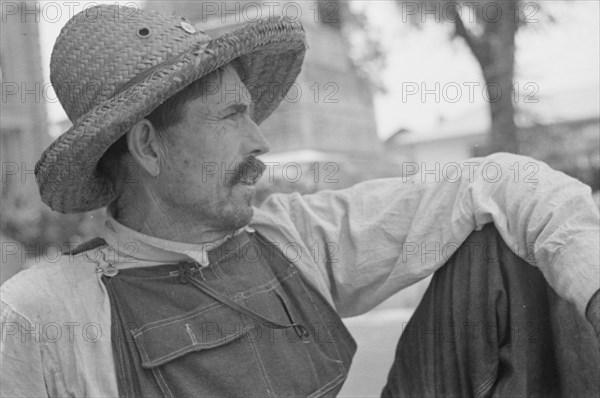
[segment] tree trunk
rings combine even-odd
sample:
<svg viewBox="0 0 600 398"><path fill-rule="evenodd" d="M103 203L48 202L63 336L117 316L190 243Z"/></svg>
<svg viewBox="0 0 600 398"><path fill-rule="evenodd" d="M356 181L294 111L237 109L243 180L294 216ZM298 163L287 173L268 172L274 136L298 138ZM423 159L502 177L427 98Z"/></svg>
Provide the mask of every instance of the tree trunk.
<svg viewBox="0 0 600 398"><path fill-rule="evenodd" d="M515 112L513 93L513 88L515 53L515 38L517 26L506 3L503 8L504 15L496 22L485 22L489 25L494 24L486 29L485 44L488 48L487 52L489 56L479 60L486 84L491 120L491 129L490 133L491 145L490 149L494 152L502 151L515 153L519 153L519 144L517 134L517 129L514 118Z"/></svg>
<svg viewBox="0 0 600 398"><path fill-rule="evenodd" d="M513 95L513 87L515 52L515 39L518 23L514 14L518 1L494 2L497 14L481 11L491 9L485 6L480 8L478 22L483 28L483 34L478 37L471 34L466 28L459 15L455 14L456 35L464 39L480 65L486 85L487 98L491 119L491 126L489 151L494 152L500 151L518 153L519 147L516 125L514 119L515 109Z"/></svg>

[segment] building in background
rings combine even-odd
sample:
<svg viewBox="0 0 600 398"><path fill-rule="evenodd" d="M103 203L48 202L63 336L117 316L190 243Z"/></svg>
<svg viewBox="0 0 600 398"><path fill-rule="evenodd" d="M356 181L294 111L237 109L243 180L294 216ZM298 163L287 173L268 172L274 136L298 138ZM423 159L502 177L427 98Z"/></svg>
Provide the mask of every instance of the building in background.
<svg viewBox="0 0 600 398"><path fill-rule="evenodd" d="M552 167L568 174L591 186L594 192L600 190L600 111L598 107L599 93L594 84L584 87L575 87L553 91L536 102L521 105L517 121L521 153L547 163ZM451 162L458 162L474 156L484 156L489 154L486 144L489 127L488 116L486 109L481 109L479 112L459 115L449 120L440 120L436 131L410 131L402 128L385 141L386 152L399 161L426 165L428 170L434 170L434 163L444 164Z"/></svg>
<svg viewBox="0 0 600 398"><path fill-rule="evenodd" d="M339 27L343 15L336 2L329 1L319 9L319 2L252 2L225 1L221 2L147 2L145 6L164 12L182 16L213 37L255 21L259 18L286 16L300 20L305 28L309 48L307 52L302 71L295 84L277 110L260 126L271 145L271 152L261 157L268 164L270 175L262 178L258 192L258 202L271 192L287 192L296 191L307 193L326 188L342 188L367 179L398 174L398 169L393 163L386 161L386 154L377 133L372 91L369 83L359 78L348 56L347 45Z"/></svg>
<svg viewBox="0 0 600 398"><path fill-rule="evenodd" d="M16 269L14 263L9 267L6 261L12 261L4 254L5 245L11 238L19 241L39 235L39 221L43 205L40 200L34 174L34 166L41 153L50 142L50 138L47 133L46 88L43 83L40 50L39 31L39 8L32 2L14 2L9 5L5 3L0 11L2 20L0 39L0 79L2 87L0 130L0 148L2 163L1 232L3 248L2 263L2 280ZM15 256L13 260L20 263L21 256Z"/></svg>
<svg viewBox="0 0 600 398"><path fill-rule="evenodd" d="M2 171L2 192L3 206L20 206L19 203L29 203L31 196L37 195L37 187L33 173L34 166L41 153L50 143L50 138L47 133L46 101L42 75L38 26L39 17L34 6L29 3L14 3L14 7L25 7L32 13L22 14L24 18L6 18L1 25L0 45L0 76L2 87L2 97L1 101L2 115L0 120Z"/></svg>

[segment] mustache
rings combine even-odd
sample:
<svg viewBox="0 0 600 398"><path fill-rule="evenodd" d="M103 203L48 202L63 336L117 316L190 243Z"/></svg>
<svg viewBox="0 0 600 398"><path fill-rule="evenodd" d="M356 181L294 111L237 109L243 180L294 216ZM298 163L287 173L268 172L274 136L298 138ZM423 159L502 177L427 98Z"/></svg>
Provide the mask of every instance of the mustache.
<svg viewBox="0 0 600 398"><path fill-rule="evenodd" d="M249 156L249 157L240 163L236 168L236 170L231 182L232 185L239 183L240 181L249 179L255 182L259 180L266 168L266 165L260 160L253 156Z"/></svg>

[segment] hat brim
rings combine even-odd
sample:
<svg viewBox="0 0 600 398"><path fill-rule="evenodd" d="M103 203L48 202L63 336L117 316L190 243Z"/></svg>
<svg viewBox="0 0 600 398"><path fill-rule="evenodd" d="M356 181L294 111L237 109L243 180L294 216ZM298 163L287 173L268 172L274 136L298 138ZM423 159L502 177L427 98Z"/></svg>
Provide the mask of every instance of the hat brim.
<svg viewBox="0 0 600 398"><path fill-rule="evenodd" d="M166 100L190 84L237 58L244 68L243 81L253 96L252 119L259 124L273 112L283 99L300 72L306 48L304 29L300 24L283 19L278 21L261 21L238 29L204 43L200 43L175 59L157 68L138 82L95 107L75 121L72 127L49 146L36 164L35 171L42 201L54 210L63 213L73 213L93 210L107 205L114 199L115 193L111 182L97 172L97 164L104 152L136 123L145 117ZM264 95L253 95L264 87L270 88ZM122 172L132 174L131 169Z"/></svg>

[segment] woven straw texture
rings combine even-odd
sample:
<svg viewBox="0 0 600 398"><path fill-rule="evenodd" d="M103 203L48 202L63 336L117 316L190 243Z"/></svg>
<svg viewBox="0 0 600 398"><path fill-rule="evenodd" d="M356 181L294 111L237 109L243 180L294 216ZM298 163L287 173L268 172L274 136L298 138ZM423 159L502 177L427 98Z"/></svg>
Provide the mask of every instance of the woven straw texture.
<svg viewBox="0 0 600 398"><path fill-rule="evenodd" d="M138 121L145 117L166 100L193 82L235 59L239 60L245 71L244 82L252 93L254 105L252 117L258 124L269 116L284 98L300 71L306 48L304 31L301 24L284 19L258 22L213 39L201 31L195 30L180 17L163 15L158 12L110 5L89 8L73 17L62 30L55 44L51 59L51 80L58 97L73 125L46 149L36 165L35 172L42 200L54 210L65 213L71 213L92 210L109 204L114 198L113 186L95 171L98 161L106 150ZM263 95L258 95L261 87L270 87Z"/></svg>

